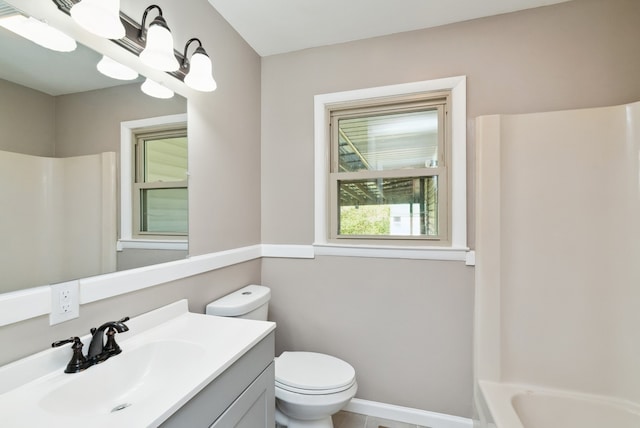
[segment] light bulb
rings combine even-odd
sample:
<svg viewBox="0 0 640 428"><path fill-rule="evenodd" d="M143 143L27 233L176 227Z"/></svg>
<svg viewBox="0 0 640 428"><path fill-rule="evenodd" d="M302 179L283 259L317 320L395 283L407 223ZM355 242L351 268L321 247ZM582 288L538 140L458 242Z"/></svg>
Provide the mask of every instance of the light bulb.
<svg viewBox="0 0 640 428"><path fill-rule="evenodd" d="M110 39L120 39L124 37L126 32L123 24L120 19L120 0L83 0L71 7L70 14L76 23L89 32L98 36Z"/></svg>
<svg viewBox="0 0 640 428"><path fill-rule="evenodd" d="M173 97L174 93L172 90L164 86L159 83L147 78L141 86L141 90L146 94L153 97L163 99L168 99Z"/></svg>
<svg viewBox="0 0 640 428"><path fill-rule="evenodd" d="M103 56L101 60L97 63L97 69L103 74L109 77L120 80L132 80L138 78L138 73L134 70L114 60L107 56Z"/></svg>
<svg viewBox="0 0 640 428"><path fill-rule="evenodd" d="M0 26L5 28L39 45L52 50L63 52L69 52L75 50L77 45L74 39L68 36L57 29L52 27L47 24L32 17L28 17L18 14L0 18Z"/></svg>
<svg viewBox="0 0 640 428"><path fill-rule="evenodd" d="M198 47L191 58L189 71L184 80L185 84L191 88L198 91L209 92L213 91L218 87L212 75L212 62L202 47Z"/></svg>
<svg viewBox="0 0 640 428"><path fill-rule="evenodd" d="M180 66L175 56L173 48L173 38L163 18L159 15L150 25L146 37L146 44L145 49L141 52L139 57L143 63L158 70L171 72L178 70Z"/></svg>

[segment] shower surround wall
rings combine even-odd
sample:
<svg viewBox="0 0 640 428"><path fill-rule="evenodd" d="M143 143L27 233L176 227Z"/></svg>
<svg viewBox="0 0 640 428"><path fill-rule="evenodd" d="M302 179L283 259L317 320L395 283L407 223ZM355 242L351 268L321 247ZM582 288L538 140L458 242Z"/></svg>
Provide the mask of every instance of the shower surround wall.
<svg viewBox="0 0 640 428"><path fill-rule="evenodd" d="M0 247L0 258L3 262L1 292L13 291L30 287L51 284L75 278L115 271L116 259L115 239L116 235L116 158L113 152L66 158L50 158L0 151L0 200L5 208L0 226L0 234L5 244ZM18 187L9 183L19 183Z"/></svg>
<svg viewBox="0 0 640 428"><path fill-rule="evenodd" d="M622 106L522 115L485 116L477 119L477 233L475 369L478 380L535 385L607 396L640 403L640 368L637 357L640 353L640 262L640 111L640 102Z"/></svg>

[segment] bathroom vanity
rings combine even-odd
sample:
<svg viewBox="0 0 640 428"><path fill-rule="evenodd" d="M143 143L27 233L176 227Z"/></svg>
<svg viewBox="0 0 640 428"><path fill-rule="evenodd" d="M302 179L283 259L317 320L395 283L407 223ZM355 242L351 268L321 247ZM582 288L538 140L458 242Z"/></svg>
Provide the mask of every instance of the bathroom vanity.
<svg viewBox="0 0 640 428"><path fill-rule="evenodd" d="M166 428L200 427L223 428L231 427L246 428L273 427L275 403L274 392L274 334L270 333L267 337L258 343L235 363L167 419L160 427Z"/></svg>
<svg viewBox="0 0 640 428"><path fill-rule="evenodd" d="M92 427L132 426L141 427L240 427L253 428L274 426L274 323L269 322L218 317L189 313L186 299L128 320L129 331L115 335L123 353L78 373L68 374L63 372L72 352L67 346L44 351L0 368L0 413L5 424L14 428L40 426L86 427L89 420ZM80 338L86 347L90 336Z"/></svg>

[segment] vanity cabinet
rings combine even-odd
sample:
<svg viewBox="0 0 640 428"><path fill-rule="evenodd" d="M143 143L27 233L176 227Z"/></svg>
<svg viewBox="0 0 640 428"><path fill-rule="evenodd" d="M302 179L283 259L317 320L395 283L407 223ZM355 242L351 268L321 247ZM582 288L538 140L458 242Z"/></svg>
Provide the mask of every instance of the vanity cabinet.
<svg viewBox="0 0 640 428"><path fill-rule="evenodd" d="M217 428L273 428L275 424L275 381L274 358L274 333L272 332L263 339L203 389L162 424L162 428L206 427Z"/></svg>

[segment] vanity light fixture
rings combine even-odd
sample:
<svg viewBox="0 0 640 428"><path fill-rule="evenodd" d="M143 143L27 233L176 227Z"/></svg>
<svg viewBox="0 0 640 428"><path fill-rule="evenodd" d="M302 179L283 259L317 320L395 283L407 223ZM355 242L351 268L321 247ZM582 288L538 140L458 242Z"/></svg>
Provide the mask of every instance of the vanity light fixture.
<svg viewBox="0 0 640 428"><path fill-rule="evenodd" d="M174 97L174 92L170 89L159 83L151 79L147 78L141 86L141 90L146 94L153 97L163 99L168 99Z"/></svg>
<svg viewBox="0 0 640 428"><path fill-rule="evenodd" d="M202 45L201 41L197 38L192 38L186 43L184 51L184 59L182 65L183 69L188 67L188 72L184 80L185 84L191 88L198 91L209 92L213 91L217 88L217 84L212 75L212 62ZM193 42L197 42L199 46L195 50L189 61L187 58L187 52L189 45Z"/></svg>
<svg viewBox="0 0 640 428"><path fill-rule="evenodd" d="M97 65L97 69L104 75L115 79L122 80L132 80L138 78L138 73L134 70L120 63L105 55L104 55Z"/></svg>
<svg viewBox="0 0 640 428"><path fill-rule="evenodd" d="M140 58L143 63L157 70L164 71L193 89L207 92L215 90L217 85L212 75L212 63L198 38L190 39L185 46L184 54L173 49L173 38L159 6L151 4L144 12L141 25L124 13L119 12L119 21L124 26L125 34L122 38L111 38L111 41ZM83 3L113 2L115 0L52 0L62 12L71 15L71 10ZM156 9L159 14L150 24L145 32L146 17L152 9ZM194 51L190 61L186 59L188 46L196 40L200 46Z"/></svg>
<svg viewBox="0 0 640 428"><path fill-rule="evenodd" d="M89 32L98 36L110 39L119 39L125 37L125 28L120 19L120 0L81 0L80 2L73 5L70 10L70 14L76 23Z"/></svg>
<svg viewBox="0 0 640 428"><path fill-rule="evenodd" d="M162 14L161 8L156 5L150 5L144 12L138 37L141 41L146 39L146 44L144 49L139 56L143 63L158 70L169 72L175 71L179 69L180 65L174 54L173 45L173 38L169 28ZM147 13L153 9L158 9L159 15L150 23L148 31L144 32Z"/></svg>
<svg viewBox="0 0 640 428"><path fill-rule="evenodd" d="M74 39L47 24L32 17L27 17L19 13L0 17L0 25L8 30L41 46L55 51L64 52L70 52L76 49L77 45Z"/></svg>

